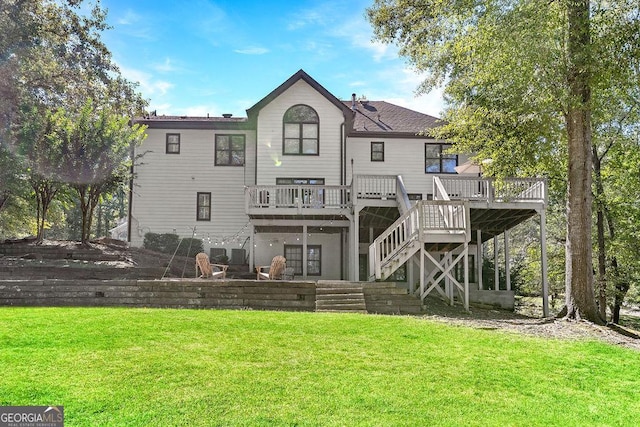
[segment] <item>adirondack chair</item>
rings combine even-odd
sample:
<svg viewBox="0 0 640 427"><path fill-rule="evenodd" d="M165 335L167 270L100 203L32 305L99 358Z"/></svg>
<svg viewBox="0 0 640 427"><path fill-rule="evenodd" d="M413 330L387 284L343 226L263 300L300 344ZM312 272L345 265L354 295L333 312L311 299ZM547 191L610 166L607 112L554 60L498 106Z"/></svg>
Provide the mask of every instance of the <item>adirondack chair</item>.
<svg viewBox="0 0 640 427"><path fill-rule="evenodd" d="M228 265L220 264L216 264L210 263L209 258L207 254L201 252L196 255L195 270L196 268L196 277L202 278L225 279ZM198 275L200 270L201 275Z"/></svg>
<svg viewBox="0 0 640 427"><path fill-rule="evenodd" d="M273 258L270 266L262 266L256 267L257 280L283 280L283 273L285 272L286 264L286 259L282 256L278 255Z"/></svg>

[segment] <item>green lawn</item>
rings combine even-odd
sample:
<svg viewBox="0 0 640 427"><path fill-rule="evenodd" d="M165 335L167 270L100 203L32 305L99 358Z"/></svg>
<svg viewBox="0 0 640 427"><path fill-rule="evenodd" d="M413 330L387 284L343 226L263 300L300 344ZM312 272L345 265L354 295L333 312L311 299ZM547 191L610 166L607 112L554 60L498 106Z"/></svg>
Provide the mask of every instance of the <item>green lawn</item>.
<svg viewBox="0 0 640 427"><path fill-rule="evenodd" d="M66 426L109 425L222 425L323 425L355 426L532 425L610 426L637 425L640 418L640 353L600 343L545 340L498 332L452 327L413 317L245 311L73 308L1 308L0 313L0 405L64 405Z"/></svg>

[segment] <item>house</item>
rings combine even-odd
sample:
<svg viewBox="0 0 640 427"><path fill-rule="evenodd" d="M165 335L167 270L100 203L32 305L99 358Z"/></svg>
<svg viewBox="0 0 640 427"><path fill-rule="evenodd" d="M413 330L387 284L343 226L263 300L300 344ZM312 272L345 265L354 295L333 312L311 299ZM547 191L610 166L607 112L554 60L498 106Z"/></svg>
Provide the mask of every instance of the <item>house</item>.
<svg viewBox="0 0 640 427"><path fill-rule="evenodd" d="M456 295L467 304L471 290L481 290L481 243L505 233L508 229L538 213L543 221L546 197L545 182L538 179L502 181L498 184L475 173L459 175L455 170L468 163L466 156L448 153L449 143L429 137L429 130L440 125L437 118L382 101L359 99L340 100L301 69L247 110L247 117L146 116L136 121L147 126L148 137L136 153L144 155L134 171L129 217L131 245L142 246L145 233L175 233L183 237L199 237L213 256L225 253L236 264L267 265L275 255L284 255L296 278L342 280L392 279L423 298L433 290L452 300ZM508 283L503 291L495 289L490 300L513 296Z"/></svg>

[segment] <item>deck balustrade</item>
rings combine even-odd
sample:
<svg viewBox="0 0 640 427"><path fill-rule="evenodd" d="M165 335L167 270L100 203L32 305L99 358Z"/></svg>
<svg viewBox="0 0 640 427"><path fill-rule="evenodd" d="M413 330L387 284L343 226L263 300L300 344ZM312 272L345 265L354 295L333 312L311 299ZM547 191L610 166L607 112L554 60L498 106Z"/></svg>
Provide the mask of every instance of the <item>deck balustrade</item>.
<svg viewBox="0 0 640 427"><path fill-rule="evenodd" d="M406 200L406 191L400 177L392 175L354 175L351 186L332 185L283 185L251 186L246 188L246 211L255 213L267 209L294 208L300 212L313 209L347 209L353 206L353 195L362 200L396 200L400 196L401 211L406 212L410 205ZM502 203L511 202L546 202L547 194L545 179L536 178L507 178L503 179L463 177L444 177L434 176L433 192L435 200L464 200Z"/></svg>
<svg viewBox="0 0 640 427"><path fill-rule="evenodd" d="M434 181L439 181L444 189L450 200L469 200L476 201L497 202L546 201L546 187L544 179L536 178L506 178L502 179L486 178L446 177L434 177Z"/></svg>
<svg viewBox="0 0 640 427"><path fill-rule="evenodd" d="M333 208L334 209L342 209L350 207L350 186L314 185L272 185L270 186L252 186L246 188L246 197L247 211L257 209L280 208L315 209Z"/></svg>

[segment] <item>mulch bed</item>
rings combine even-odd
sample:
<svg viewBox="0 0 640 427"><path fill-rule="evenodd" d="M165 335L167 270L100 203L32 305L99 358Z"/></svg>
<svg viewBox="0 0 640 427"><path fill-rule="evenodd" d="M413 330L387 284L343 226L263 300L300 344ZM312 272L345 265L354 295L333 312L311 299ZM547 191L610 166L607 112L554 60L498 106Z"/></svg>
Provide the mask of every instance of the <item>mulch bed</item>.
<svg viewBox="0 0 640 427"><path fill-rule="evenodd" d="M640 332L628 328L615 325L601 326L585 321L577 321L562 319L533 317L516 312L512 312L483 307L471 307L470 313L465 312L461 305L450 306L440 299L431 298L426 301L424 317L438 322L486 330L494 330L552 339L581 340L597 340L633 349L640 351Z"/></svg>

